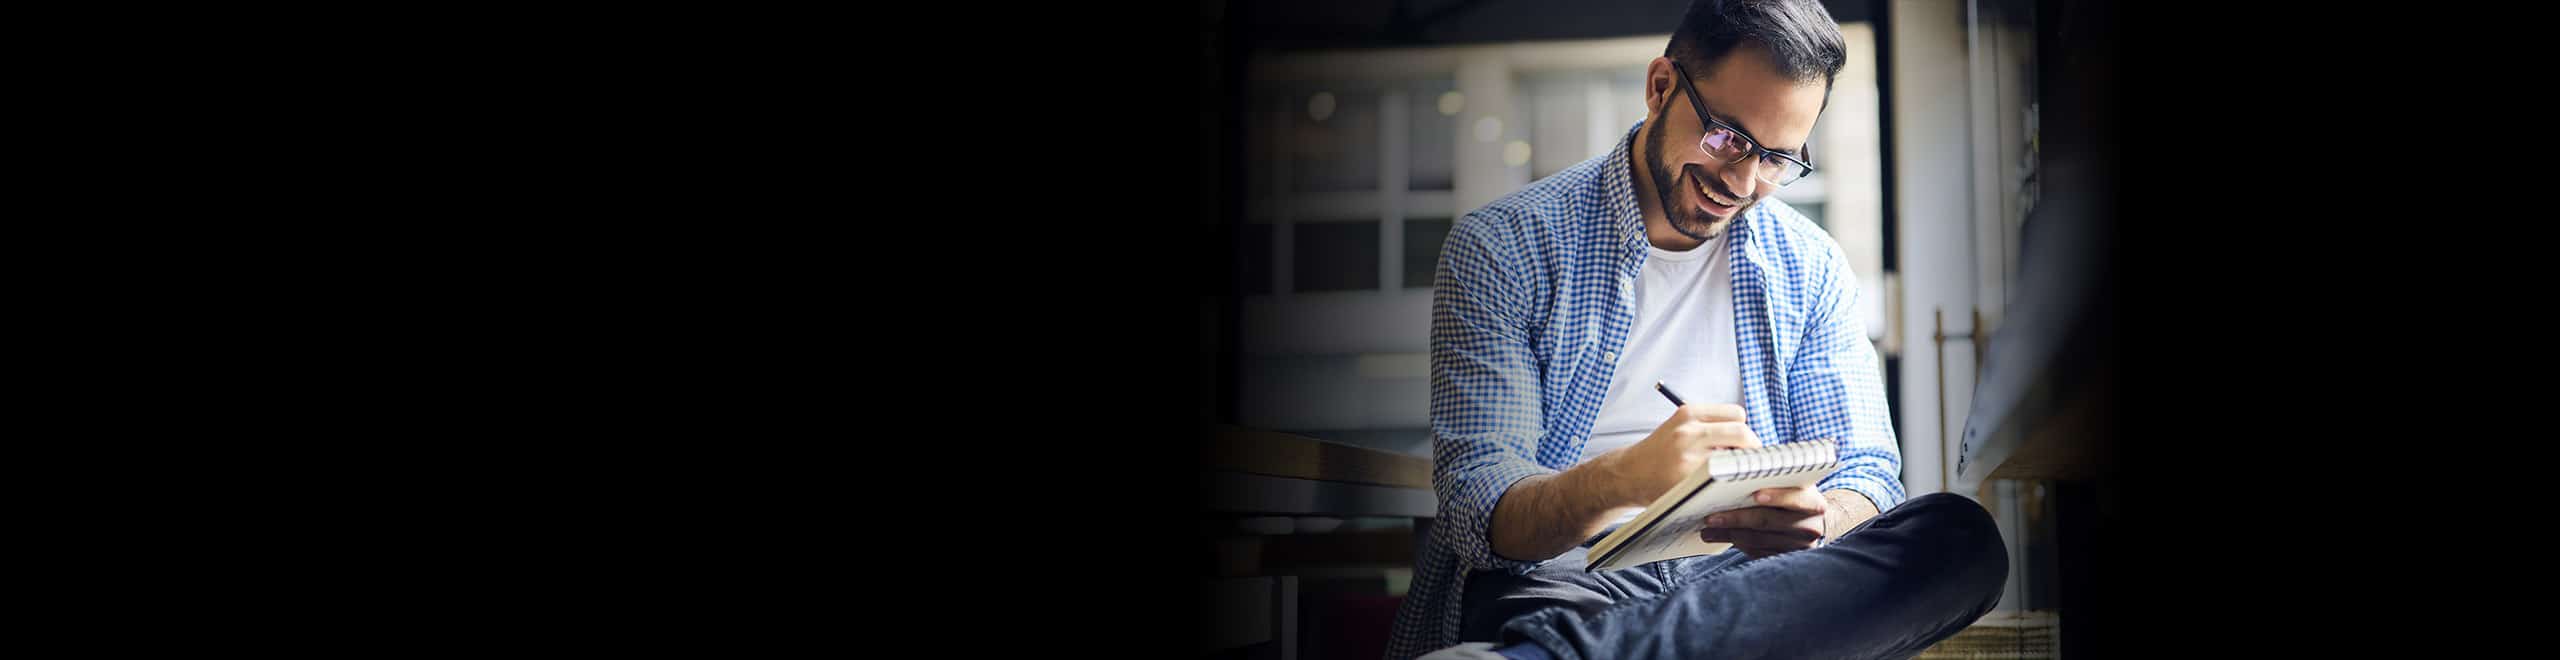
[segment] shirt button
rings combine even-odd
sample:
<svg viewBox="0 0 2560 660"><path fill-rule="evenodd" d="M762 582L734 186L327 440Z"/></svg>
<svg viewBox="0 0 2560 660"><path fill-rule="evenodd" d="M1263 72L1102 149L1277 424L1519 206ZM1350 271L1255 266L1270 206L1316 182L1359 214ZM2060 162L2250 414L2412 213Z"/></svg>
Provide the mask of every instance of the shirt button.
<svg viewBox="0 0 2560 660"><path fill-rule="evenodd" d="M1604 352L1604 360L1610 362L1614 362L1616 358L1615 352Z"/></svg>

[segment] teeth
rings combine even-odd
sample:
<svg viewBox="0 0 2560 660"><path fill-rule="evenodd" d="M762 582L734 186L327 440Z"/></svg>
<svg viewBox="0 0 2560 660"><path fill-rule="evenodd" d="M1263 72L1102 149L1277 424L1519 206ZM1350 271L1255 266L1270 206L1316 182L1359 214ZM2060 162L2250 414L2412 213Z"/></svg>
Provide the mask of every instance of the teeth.
<svg viewBox="0 0 2560 660"><path fill-rule="evenodd" d="M1702 197L1719 206L1731 207L1735 205L1733 202L1725 200L1707 190L1702 182L1692 182L1697 188Z"/></svg>

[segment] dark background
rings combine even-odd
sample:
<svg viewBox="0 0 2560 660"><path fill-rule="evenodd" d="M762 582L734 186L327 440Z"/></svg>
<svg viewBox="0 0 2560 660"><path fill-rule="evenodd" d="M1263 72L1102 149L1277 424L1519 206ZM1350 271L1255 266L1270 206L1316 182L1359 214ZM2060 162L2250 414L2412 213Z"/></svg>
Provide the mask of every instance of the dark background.
<svg viewBox="0 0 2560 660"><path fill-rule="evenodd" d="M2474 428L2474 410L2517 407L2460 370L2480 360L2434 356L2463 342L2506 336L2511 304L2479 304L2399 279L2446 262L2415 213L2379 213L2339 195L2386 189L2391 177L2335 167L2371 156L2355 143L2374 79L2422 80L2364 47L2370 17L2312 11L2070 2L2102 11L2100 38L2067 44L2087 53L2048 95L2083 100L2089 153L2108 153L2118 194L2099 208L2111 216L2116 410L2107 497L2084 636L2100 656L2261 654L2390 649L2373 631L2458 634L2497 608L2433 591L2484 583L2447 574L2499 547L2539 511L2538 499L2498 495L2486 478L2456 476L2439 489L2384 488L2395 472L2454 473L2414 452L2518 434ZM926 178L959 180L908 194L932 198L927 215L857 214L929 238L943 232L1017 232L1032 249L1000 258L928 241L867 244L862 260L896 264L863 286L908 291L935 314L924 335L876 359L922 375L902 386L974 394L930 409L935 416L988 424L998 442L928 446L925 458L967 464L976 478L884 477L946 484L912 524L894 525L879 542L932 602L892 606L962 618L950 639L997 640L1048 651L1196 658L1195 578L1182 546L1194 521L1192 448L1231 392L1212 386L1223 358L1204 349L1222 331L1200 298L1234 290L1233 237L1195 219L1236 209L1236 172L1215 156L1231 147L1236 59L1251 43L1327 46L1602 35L1635 23L1652 33L1678 15L1676 2L1575 3L1576 20L1518 18L1499 0L1441 24L1420 19L1454 4L1414 3L1399 14L1380 3L1246 3L1237 20L1209 20L1189 4L1120 15L1089 7L1038 6L1007 15L1018 28L967 35L974 54L937 63L936 105L959 110L906 137L915 152L961 154L914 165ZM941 549L931 539L973 528L955 519L980 511L1008 542Z"/></svg>

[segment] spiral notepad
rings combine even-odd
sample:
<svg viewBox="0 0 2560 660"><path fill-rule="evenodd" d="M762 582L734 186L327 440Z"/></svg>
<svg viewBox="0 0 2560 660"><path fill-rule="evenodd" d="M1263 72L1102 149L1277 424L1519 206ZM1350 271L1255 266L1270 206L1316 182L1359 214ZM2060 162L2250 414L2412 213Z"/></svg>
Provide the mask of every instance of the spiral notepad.
<svg viewBox="0 0 2560 660"><path fill-rule="evenodd" d="M1593 546L1586 571L1612 570L1670 559L1723 552L1732 544L1706 542L1697 535L1705 517L1719 512L1756 506L1751 497L1758 490L1776 487L1806 487L1814 485L1838 466L1837 440L1821 439L1712 453L1705 467L1659 497L1644 511Z"/></svg>

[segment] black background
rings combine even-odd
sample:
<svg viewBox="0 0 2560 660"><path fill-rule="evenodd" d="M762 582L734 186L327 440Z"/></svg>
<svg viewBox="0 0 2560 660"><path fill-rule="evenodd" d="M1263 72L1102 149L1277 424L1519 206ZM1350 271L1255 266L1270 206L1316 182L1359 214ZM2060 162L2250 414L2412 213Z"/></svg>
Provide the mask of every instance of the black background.
<svg viewBox="0 0 2560 660"><path fill-rule="evenodd" d="M760 157L713 169L746 205L716 206L697 223L735 236L746 250L685 265L717 285L687 324L704 332L675 350L741 359L702 371L760 437L732 471L702 479L739 506L718 508L720 562L788 593L802 631L857 649L924 644L918 654L1191 656L1201 618L1187 544L1195 521L1193 448L1217 398L1196 385L1215 361L1199 296L1231 286L1226 237L1196 218L1234 202L1202 147L1225 136L1198 123L1221 112L1220 53L1194 5L1029 5L945 16L873 15L793 26L773 18L705 75L730 95L689 131L751 138ZM2097 656L2264 655L2441 648L2520 610L2463 594L2515 580L2462 571L2532 565L2509 559L2539 513L2535 458L2512 458L2521 473L2460 469L2428 456L2539 447L2538 426L2492 422L2535 406L2498 383L2539 379L2515 346L2531 346L2530 279L2453 274L2458 269L2528 265L2490 247L2432 178L2376 157L2374 126L2415 126L2428 144L2469 144L2462 116L2439 108L2477 67L2412 63L2421 46L2378 45L2376 15L2321 10L2090 2L2114 12L2115 58L2081 82L2116 118L2115 319L2121 353L2111 491L2091 608L2074 613ZM805 46L769 56L738 55L774 41ZM2443 476L2398 486L2404 474Z"/></svg>

